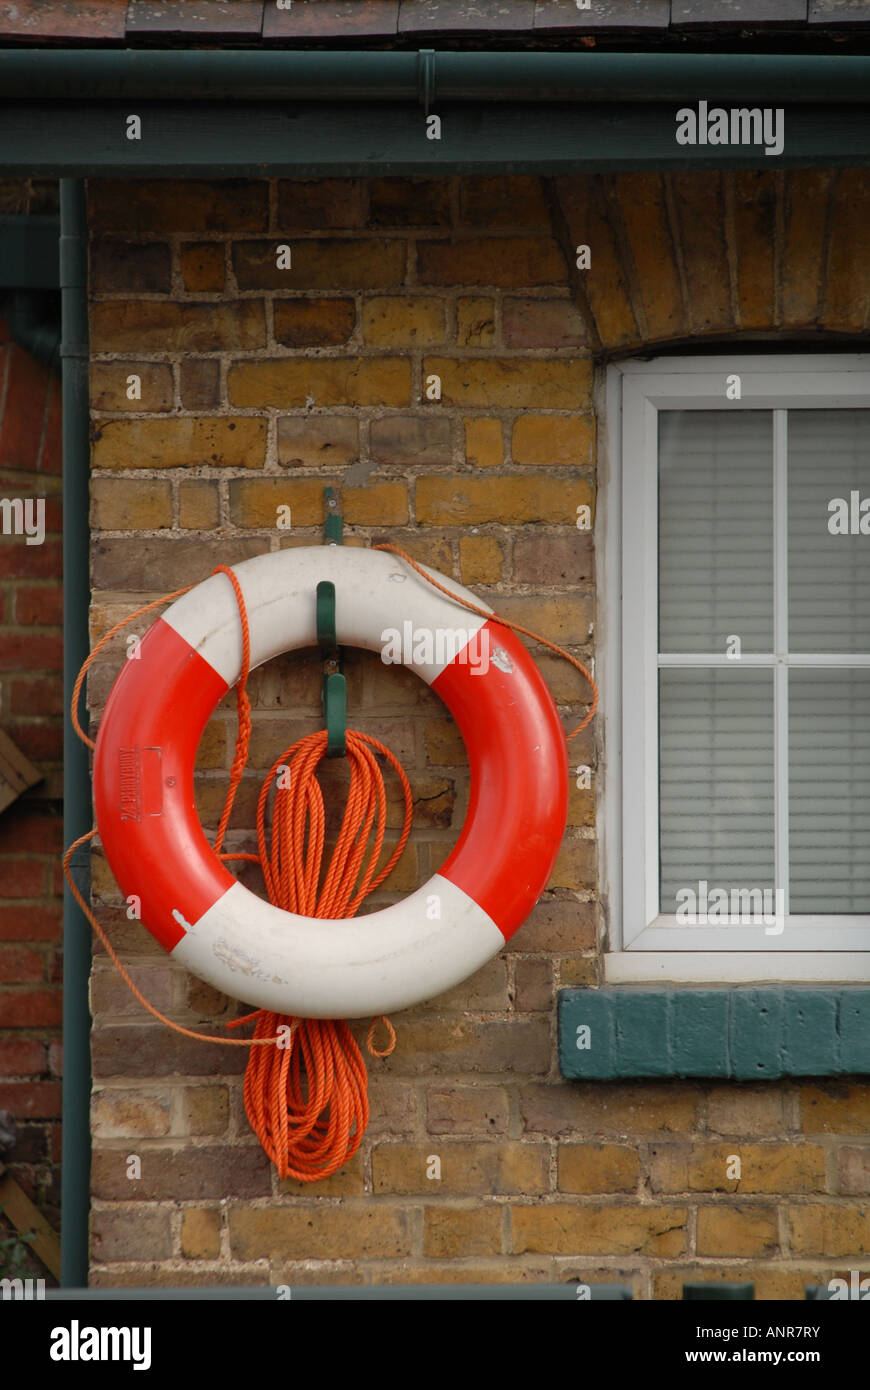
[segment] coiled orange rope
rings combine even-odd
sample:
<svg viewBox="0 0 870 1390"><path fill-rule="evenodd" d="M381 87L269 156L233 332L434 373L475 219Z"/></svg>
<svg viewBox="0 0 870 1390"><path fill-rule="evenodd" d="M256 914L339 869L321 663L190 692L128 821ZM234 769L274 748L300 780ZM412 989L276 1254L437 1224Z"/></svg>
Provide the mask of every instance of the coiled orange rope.
<svg viewBox="0 0 870 1390"><path fill-rule="evenodd" d="M277 758L261 788L257 814L258 853L222 853L222 845L247 759L251 732L250 704L246 689L250 658L250 636L246 609L239 582L230 567L218 566L213 573L224 573L233 585L242 626L243 660L237 687L238 732L227 794L213 850L223 860L247 860L261 865L270 901L288 911L318 918L352 917L365 897L387 879L404 849L411 829L412 797L409 781L395 756L375 738L349 730L345 735L351 782L342 827L319 890L325 838L324 806L316 771L326 752L326 730L300 739ZM365 1062L348 1025L343 1021L297 1019L259 1009L226 1025L231 1028L255 1020L254 1038L228 1039L192 1031L166 1017L145 998L123 965L72 878L69 861L77 848L95 837L96 828L72 843L64 855L63 868L72 893L132 993L154 1017L184 1036L220 1044L251 1047L243 1088L248 1119L280 1176L310 1182L329 1177L356 1152L369 1121ZM588 725L597 708L598 692L590 672L566 651L527 629L471 604L434 579L400 548L384 544L373 548L395 552L429 583L466 608L536 640L570 661L588 680L594 696L584 720L566 736L572 738ZM386 790L374 750L390 762L401 783L405 815L401 835L382 871L376 873L386 826ZM90 653L77 677L71 701L71 720L76 733L92 750L95 746L79 725L78 706L85 674L100 650L123 628L143 614L189 591L190 585L144 606L109 630ZM374 1048L375 1018L368 1029L367 1047L378 1058L391 1054L397 1037L389 1019L383 1018L389 1039L384 1050ZM272 814L271 843L267 851L265 821L268 796L274 782L276 788ZM366 846L372 832L375 840L365 866Z"/></svg>

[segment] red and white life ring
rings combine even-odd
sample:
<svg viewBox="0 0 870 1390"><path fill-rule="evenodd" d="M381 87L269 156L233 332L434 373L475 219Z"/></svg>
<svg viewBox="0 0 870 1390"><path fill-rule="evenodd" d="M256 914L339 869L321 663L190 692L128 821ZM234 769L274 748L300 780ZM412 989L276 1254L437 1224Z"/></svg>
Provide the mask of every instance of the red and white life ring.
<svg viewBox="0 0 870 1390"><path fill-rule="evenodd" d="M139 896L143 926L187 969L230 996L282 1014L319 1018L367 1017L401 1009L435 996L465 979L495 954L526 918L549 878L564 833L567 810L567 748L557 709L533 660L513 632L453 603L402 561L383 551L318 545L259 556L234 566L249 618L251 669L286 651L316 645L315 587L321 579L335 582L338 643L384 652L412 668L441 697L458 724L470 758L470 804L458 842L438 873L403 901L365 915L342 920L312 919L289 913L250 892L230 874L206 841L194 803L194 766L201 735L218 702L239 677L242 663L241 623L235 594L227 575L215 574L173 603L142 637L138 659L127 661L109 696L95 745L94 792L99 836L123 895ZM452 591L484 608L475 595L433 571L428 572Z"/></svg>

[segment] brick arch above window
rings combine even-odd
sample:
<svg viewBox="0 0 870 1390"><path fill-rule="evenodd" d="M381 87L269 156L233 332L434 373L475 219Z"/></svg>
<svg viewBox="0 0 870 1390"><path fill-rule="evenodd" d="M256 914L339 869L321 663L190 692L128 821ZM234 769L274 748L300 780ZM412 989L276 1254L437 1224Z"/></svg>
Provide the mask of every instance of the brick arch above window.
<svg viewBox="0 0 870 1390"><path fill-rule="evenodd" d="M572 270L574 295L584 317L593 351L615 355L651 345L728 335L763 337L853 335L870 331L870 169L850 169L765 170L577 175L554 178L549 189L554 226ZM576 247L590 247L590 269L576 269Z"/></svg>

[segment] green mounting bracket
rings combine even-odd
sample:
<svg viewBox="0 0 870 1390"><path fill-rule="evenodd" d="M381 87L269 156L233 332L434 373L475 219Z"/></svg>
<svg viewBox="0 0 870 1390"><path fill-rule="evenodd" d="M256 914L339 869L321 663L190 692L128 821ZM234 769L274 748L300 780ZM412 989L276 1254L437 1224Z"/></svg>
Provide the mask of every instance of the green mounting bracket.
<svg viewBox="0 0 870 1390"><path fill-rule="evenodd" d="M318 644L323 664L322 707L327 730L327 757L334 758L346 755L347 698L346 680L341 671L341 655L337 640L335 584L331 581L320 581L316 591L316 627ZM333 488L327 487L324 491L326 513L324 531L326 544L342 544L343 525Z"/></svg>
<svg viewBox="0 0 870 1390"><path fill-rule="evenodd" d="M755 1299L755 1288L754 1283L723 1283L704 1282L700 1283L683 1283L682 1300L693 1301L749 1301Z"/></svg>
<svg viewBox="0 0 870 1390"><path fill-rule="evenodd" d="M324 492L324 498L326 511L324 527L325 544L342 544L343 538L343 525L342 518L338 509L338 502L332 487L325 487Z"/></svg>

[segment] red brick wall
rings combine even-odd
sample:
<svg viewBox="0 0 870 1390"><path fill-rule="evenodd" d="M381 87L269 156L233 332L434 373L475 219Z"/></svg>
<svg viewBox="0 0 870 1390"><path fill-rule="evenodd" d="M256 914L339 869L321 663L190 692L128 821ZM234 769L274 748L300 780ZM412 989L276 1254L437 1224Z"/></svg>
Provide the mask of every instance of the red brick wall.
<svg viewBox="0 0 870 1390"><path fill-rule="evenodd" d="M56 1227L59 1221L58 1165L60 1154L61 1075L61 940L62 894L59 852L62 847L62 616L60 491L61 487L60 379L10 340L6 323L0 319L0 498L45 498L45 540L29 546L23 536L0 534L0 726L43 775L43 780L0 813L0 1110L8 1112L17 1139L4 1158L12 1174Z"/></svg>

